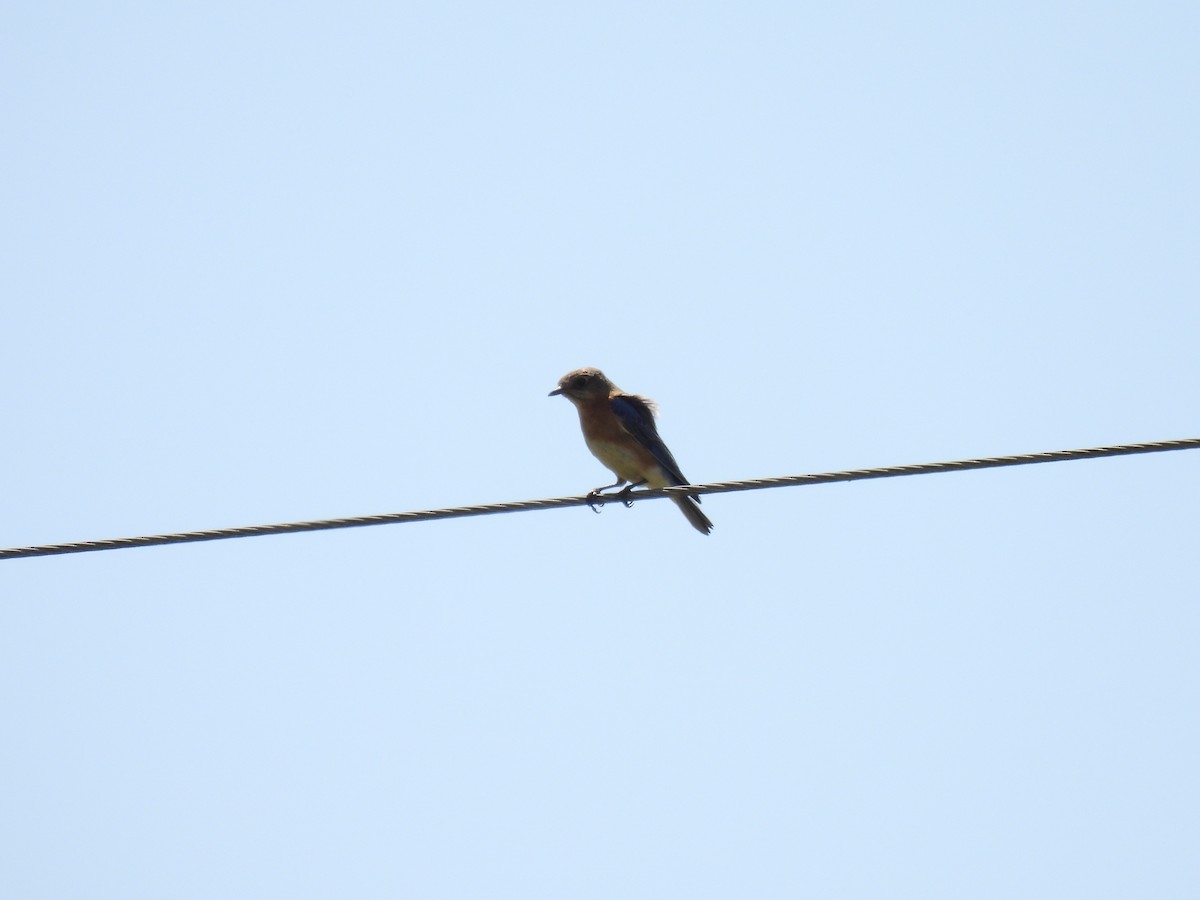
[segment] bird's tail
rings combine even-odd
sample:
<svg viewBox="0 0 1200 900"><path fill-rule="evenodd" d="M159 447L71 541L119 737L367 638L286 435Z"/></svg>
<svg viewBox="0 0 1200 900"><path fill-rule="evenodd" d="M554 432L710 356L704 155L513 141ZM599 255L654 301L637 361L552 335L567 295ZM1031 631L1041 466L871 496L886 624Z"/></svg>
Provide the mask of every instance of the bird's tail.
<svg viewBox="0 0 1200 900"><path fill-rule="evenodd" d="M671 499L681 510L692 526L705 535L709 534L713 527L712 523L699 508L697 498L687 495L672 495Z"/></svg>

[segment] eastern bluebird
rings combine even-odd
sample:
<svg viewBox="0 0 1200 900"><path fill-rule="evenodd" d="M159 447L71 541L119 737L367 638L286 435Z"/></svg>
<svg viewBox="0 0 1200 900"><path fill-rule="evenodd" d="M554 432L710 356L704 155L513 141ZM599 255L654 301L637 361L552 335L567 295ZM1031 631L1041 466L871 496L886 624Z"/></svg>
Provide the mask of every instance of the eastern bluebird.
<svg viewBox="0 0 1200 900"><path fill-rule="evenodd" d="M564 375L549 396L562 395L572 402L579 412L581 427L588 449L619 479L613 484L597 488L589 494L630 483L625 492L642 485L657 488L689 484L671 453L657 433L654 417L657 406L647 398L623 392L596 368L580 368ZM703 534L711 533L712 523L698 508L700 497L679 494L670 497L694 527Z"/></svg>

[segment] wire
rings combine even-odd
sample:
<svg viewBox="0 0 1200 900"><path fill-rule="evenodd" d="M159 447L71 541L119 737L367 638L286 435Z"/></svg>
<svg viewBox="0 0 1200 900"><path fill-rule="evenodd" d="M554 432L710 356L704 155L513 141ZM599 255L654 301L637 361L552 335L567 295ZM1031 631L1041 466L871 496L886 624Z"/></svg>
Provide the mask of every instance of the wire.
<svg viewBox="0 0 1200 900"><path fill-rule="evenodd" d="M13 548L0 550L0 560L291 533L464 517L664 498L676 494L712 494L791 486L800 486L1096 458L1200 448L1200 437L1178 440L1109 446L952 461L691 485L597 496L574 496L333 519L215 529L209 530Z"/></svg>

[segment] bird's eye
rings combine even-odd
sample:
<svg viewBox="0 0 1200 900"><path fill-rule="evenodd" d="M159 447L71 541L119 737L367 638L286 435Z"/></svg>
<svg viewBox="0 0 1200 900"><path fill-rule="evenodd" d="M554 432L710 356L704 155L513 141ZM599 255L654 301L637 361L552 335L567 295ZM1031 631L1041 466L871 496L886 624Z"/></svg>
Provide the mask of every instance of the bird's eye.
<svg viewBox="0 0 1200 900"><path fill-rule="evenodd" d="M571 383L571 387L575 389L580 389L584 387L587 381L586 376L576 376Z"/></svg>

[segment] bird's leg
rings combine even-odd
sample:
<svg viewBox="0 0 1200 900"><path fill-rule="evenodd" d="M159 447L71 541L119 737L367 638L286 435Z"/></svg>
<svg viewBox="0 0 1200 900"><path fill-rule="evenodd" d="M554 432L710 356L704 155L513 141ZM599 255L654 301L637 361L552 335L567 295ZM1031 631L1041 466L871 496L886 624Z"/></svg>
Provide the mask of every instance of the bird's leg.
<svg viewBox="0 0 1200 900"><path fill-rule="evenodd" d="M589 500L588 504L592 511L598 514L601 510L602 504L598 507L596 503L591 502L594 498L598 498L601 492L608 489L619 487L625 484L625 479L618 479L615 483L595 488L586 495Z"/></svg>
<svg viewBox="0 0 1200 900"><path fill-rule="evenodd" d="M632 508L633 502L627 498L633 489L644 485L648 482L644 479L631 483L616 495L624 504L628 508Z"/></svg>

